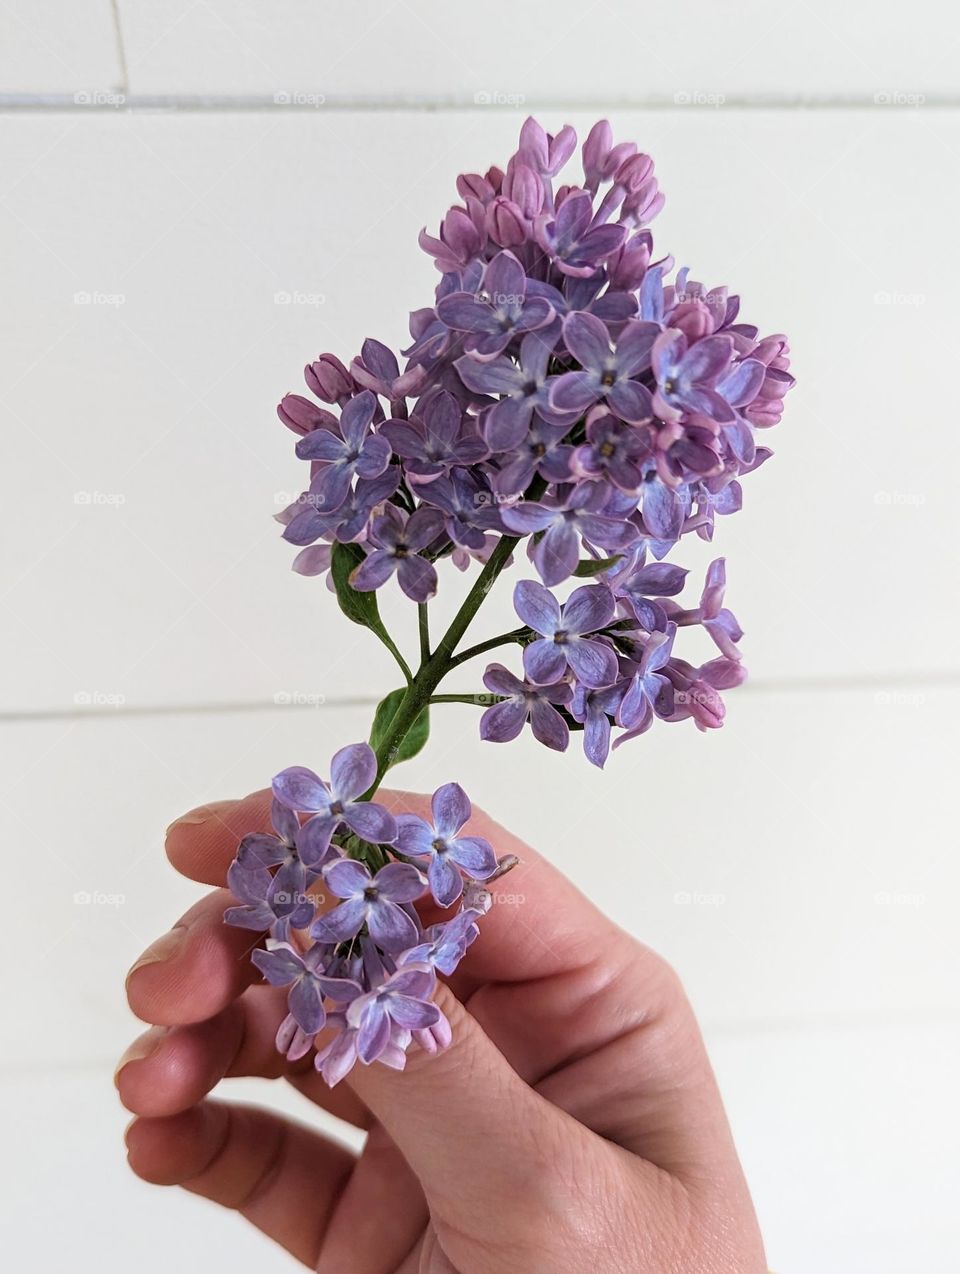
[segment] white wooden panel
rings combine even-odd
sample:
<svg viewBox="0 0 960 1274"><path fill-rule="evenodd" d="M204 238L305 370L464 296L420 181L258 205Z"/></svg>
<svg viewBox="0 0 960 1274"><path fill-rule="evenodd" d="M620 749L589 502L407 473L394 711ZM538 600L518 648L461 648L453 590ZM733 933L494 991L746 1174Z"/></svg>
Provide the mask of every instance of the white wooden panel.
<svg viewBox="0 0 960 1274"><path fill-rule="evenodd" d="M429 749L397 772L397 784L427 791L456 777L475 800L548 855L620 923L669 957L682 973L701 1016L712 1027L820 1020L856 1021L957 1015L955 901L960 875L942 801L957 764L951 729L960 694L941 686L919 700L907 687L883 703L871 692L754 694L741 696L724 731L702 736L691 727L663 727L617 753L601 775L574 750L559 758L526 738L506 748L477 739L477 711L459 704L437 707ZM70 965L73 991L61 1001L60 1059L94 1063L119 1050L131 1025L121 1001L125 969L202 891L172 873L161 850L163 829L174 816L209 799L243 795L287 764L306 763L323 770L334 749L366 736L372 710L359 707L15 724L2 727L3 818L7 843L30 845L31 877L51 880L44 903L47 956ZM33 1056L41 1006L32 978L8 986L14 1003L0 1025L3 1057L25 1066ZM11 950L36 939L33 906L12 912Z"/></svg>
<svg viewBox="0 0 960 1274"><path fill-rule="evenodd" d="M83 694L135 703L265 700L288 690L336 696L387 690L397 679L388 657L342 620L319 582L294 577L272 516L278 493L298 491L304 474L273 408L281 392L299 387L302 363L324 348L351 357L367 333L400 344L407 311L428 299L437 276L415 243L420 225L434 225L451 196L455 174L507 156L520 118L480 111L410 117L386 113L292 114L277 110L248 115L31 117L0 120L0 257L7 289L0 327L4 372L0 416L12 456L0 506L4 539L19 544L0 575L8 648L0 688L6 708L69 708ZM746 483L746 510L721 524L714 550L729 554L730 602L744 625L746 660L758 680L957 670L954 542L956 434L946 404L953 400L952 368L937 352L955 325L956 197L942 182L957 160L955 112L619 113L617 134L636 138L656 156L669 203L657 226L658 241L712 283L729 282L743 292L745 317L792 336L799 382L782 425L770 434L776 459ZM514 626L505 585L477 621L478 637ZM409 637L410 607L391 586L383 595L384 612ZM443 578L441 612L461 595L465 580L451 570ZM276 293L310 293L316 304L276 304ZM698 569L711 555L696 544L682 551Z"/></svg>
<svg viewBox="0 0 960 1274"><path fill-rule="evenodd" d="M110 0L5 0L0 9L0 94L57 94L73 96L78 105L119 105L118 94L122 79L118 61L118 49Z"/></svg>
<svg viewBox="0 0 960 1274"><path fill-rule="evenodd" d="M746 0L736 6L691 0L667 6L636 5L635 0L607 0L597 7L566 0L546 7L535 0L488 0L481 10L443 0L227 0L175 0L162 4L120 0L132 85L136 92L251 93L376 97L386 94L418 99L436 96L468 101L563 100L636 100L645 96L836 93L872 97L876 93L955 91L951 49L958 37L955 12L944 0L925 0L909 8L811 0L801 5L777 6Z"/></svg>

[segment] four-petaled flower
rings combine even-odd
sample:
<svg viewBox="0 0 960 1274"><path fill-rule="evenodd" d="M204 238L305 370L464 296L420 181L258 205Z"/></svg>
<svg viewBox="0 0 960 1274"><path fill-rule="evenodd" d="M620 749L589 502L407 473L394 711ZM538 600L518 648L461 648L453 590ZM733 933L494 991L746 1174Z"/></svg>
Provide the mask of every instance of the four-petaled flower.
<svg viewBox="0 0 960 1274"><path fill-rule="evenodd" d="M550 423L565 423L568 429L576 417L572 413L560 414L551 410L548 403L549 384L547 371L554 344L548 337L538 332L527 333L521 343L517 363L504 355L486 363L470 356L461 357L454 364L463 383L473 392L484 395L503 395L498 402L484 412L483 423L484 436L490 449L496 452L510 451L518 447L527 434L535 414Z"/></svg>
<svg viewBox="0 0 960 1274"><path fill-rule="evenodd" d="M650 366L651 352L660 330L656 324L632 319L623 325L614 347L606 325L593 314L574 311L564 320L563 335L567 349L580 365L580 369L559 376L552 383L549 398L550 407L557 412L583 412L600 400L605 400L610 411L619 418L632 424L648 420L654 415L650 389L634 378Z"/></svg>
<svg viewBox="0 0 960 1274"><path fill-rule="evenodd" d="M562 608L556 598L542 585L532 580L521 580L514 589L514 606L519 618L540 637L523 648L524 669L530 680L541 685L551 685L562 679L568 667L578 681L592 689L612 685L618 673L617 657L612 647L591 636L611 623L615 613L615 601L611 590L603 585L588 585L576 588Z"/></svg>
<svg viewBox="0 0 960 1274"><path fill-rule="evenodd" d="M522 681L501 664L490 664L483 675L484 685L491 691L504 698L485 710L480 721L480 735L483 740L495 742L508 742L518 737L528 719L533 733L538 741L555 750L563 752L569 743L569 726L556 707L569 705L573 696L573 688L567 681L561 681L551 685L538 685L530 681Z"/></svg>
<svg viewBox="0 0 960 1274"><path fill-rule="evenodd" d="M328 951L323 945L316 945L302 954L289 945L281 944L267 950L255 950L252 954L252 961L272 986L280 987L289 985L288 1010L305 1035L315 1035L325 1026L326 1014L323 1001L326 996L338 1004L346 1004L361 994L362 988L351 980L327 976L323 963Z"/></svg>
<svg viewBox="0 0 960 1274"><path fill-rule="evenodd" d="M376 756L368 744L354 744L337 751L331 762L331 781L328 787L311 769L299 766L289 767L274 778L272 786L275 798L289 809L314 814L301 828L298 843L302 858L308 866L320 865L325 859L334 831L343 823L363 839L375 843L391 843L396 836L396 824L393 816L380 804L356 799L373 785L377 771Z"/></svg>
<svg viewBox="0 0 960 1274"><path fill-rule="evenodd" d="M447 783L434 793L431 804L433 824L415 815L401 814L397 816L398 834L395 848L408 857L429 858L427 876L432 894L440 906L448 907L460 897L463 891L462 871L475 879L485 880L497 869L496 856L489 842L479 837L457 835L471 816L471 803L462 788L456 783Z"/></svg>
<svg viewBox="0 0 960 1274"><path fill-rule="evenodd" d="M405 1032L424 1030L437 1024L442 1016L440 1010L429 998L435 984L435 974L429 966L406 965L400 968L381 985L351 1002L346 1011L347 1025L357 1030L356 1047L361 1062L368 1064L378 1059L390 1043L394 1030Z"/></svg>
<svg viewBox="0 0 960 1274"><path fill-rule="evenodd" d="M544 584L551 587L572 575L578 565L581 538L593 545L608 551L624 550L637 540L639 532L631 522L606 516L593 510L605 494L603 487L585 483L571 489L564 500L540 503L525 501L505 506L501 513L502 522L510 530L520 535L544 534L533 543L532 558Z"/></svg>
<svg viewBox="0 0 960 1274"><path fill-rule="evenodd" d="M345 502L354 475L364 479L376 478L386 470L391 457L391 448L386 438L369 432L377 406L376 396L369 390L364 391L348 402L341 412L340 425L341 438L326 428L318 428L305 435L295 446L299 458L314 461L323 466L317 476L312 487L318 512L328 512L339 508Z"/></svg>
<svg viewBox="0 0 960 1274"><path fill-rule="evenodd" d="M426 602L435 594L437 586L436 570L432 563L420 554L443 530L443 517L438 509L420 508L410 516L393 505L386 505L383 514L373 520L370 536L375 547L351 574L349 580L351 587L360 592L373 591L382 586L395 570L402 592L418 603Z"/></svg>
<svg viewBox="0 0 960 1274"><path fill-rule="evenodd" d="M684 331L670 327L657 337L652 350L651 365L658 384L653 403L657 415L666 420L679 420L684 411L700 414L718 422L732 422L735 418L734 409L715 387L731 362L734 349L732 337L724 334L710 335L690 345Z"/></svg>
<svg viewBox="0 0 960 1274"><path fill-rule="evenodd" d="M565 198L554 216L544 215L536 220L534 228L538 244L564 275L584 277L594 274L600 262L618 250L626 238L626 228L622 225L591 225L593 217L593 200L589 191L575 191Z"/></svg>
<svg viewBox="0 0 960 1274"><path fill-rule="evenodd" d="M394 453L402 459L405 472L413 482L428 481L447 472L454 466L469 466L483 459L489 450L480 435L468 428L461 408L456 399L447 390L428 395L418 403L414 415L408 420L391 419L384 423L380 431L388 440Z"/></svg>
<svg viewBox="0 0 960 1274"><path fill-rule="evenodd" d="M505 250L500 252L487 264L477 293L456 292L444 297L438 304L437 312L441 320L453 329L468 333L466 348L475 358L489 360L496 358L510 343L514 336L543 327L554 318L554 310L548 300L537 295L527 296L527 278L522 266L513 253Z"/></svg>
<svg viewBox="0 0 960 1274"><path fill-rule="evenodd" d="M365 863L345 858L333 862L325 869L324 880L331 891L344 901L330 911L317 917L310 931L313 938L320 943L338 943L354 938L365 923L371 936L384 951L394 953L404 950L418 941L419 929L411 914L402 907L418 898L424 893L424 878L412 864L390 862L373 876Z"/></svg>

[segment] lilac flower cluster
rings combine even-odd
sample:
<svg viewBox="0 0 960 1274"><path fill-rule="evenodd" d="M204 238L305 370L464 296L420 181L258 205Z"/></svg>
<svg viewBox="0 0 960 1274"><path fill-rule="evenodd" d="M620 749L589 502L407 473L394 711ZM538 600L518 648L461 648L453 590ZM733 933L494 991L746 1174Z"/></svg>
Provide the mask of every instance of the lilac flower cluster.
<svg viewBox="0 0 960 1274"><path fill-rule="evenodd" d="M370 628L395 656L407 683L380 704L369 747L357 744L336 754L329 786L307 769L288 769L274 781L274 836L245 838L229 881L241 903L230 920L270 934L274 946L254 956L268 980L292 989L278 1044L290 1057L304 1055L326 1022L339 1031L317 1054L318 1067L334 1083L358 1059L400 1065L411 1039L428 1048L442 1045L448 1028L429 999L436 970L449 974L478 930L477 885L499 869L490 845L458 834L470 805L454 783L434 795L434 825L393 817L370 799L388 767L423 746L429 705L447 699L477 704L482 739L507 743L529 724L536 740L561 752L579 732L587 759L601 768L614 748L662 721L692 720L703 731L723 724L723 692L743 681L739 623L724 603L725 559L712 561L697 605L680 604L688 571L667 558L684 535L713 540L716 519L742 507L741 480L772 454L756 436L779 421L791 378L787 341L739 320L739 297L695 281L668 256L655 256L649 224L664 205L651 159L631 143L615 143L606 120L594 125L581 148L582 179L567 185L558 177L577 146L571 127L551 136L529 118L506 168L458 177L459 201L420 243L441 273L432 305L412 312L404 360L372 338L348 365L326 352L304 370L311 397L287 393L277 410L310 467L308 488L279 517L301 575L325 575L347 617ZM523 547L536 577L518 581L513 596L519 627L463 652L458 643L490 587ZM414 672L382 625L375 595L392 580L420 609L421 664ZM438 590L438 563L448 558L464 572L479 563L479 574L450 628L432 650L426 605ZM522 648L515 667L488 664L480 693L433 697L446 672L485 651L512 644ZM701 627L718 649L706 662L692 663L674 650L680 629ZM438 906L459 911L424 933L414 903L429 892ZM341 902L318 914L309 891L315 884Z"/></svg>
<svg viewBox="0 0 960 1274"><path fill-rule="evenodd" d="M491 844L482 838L460 834L471 815L471 803L459 784L446 784L433 795L431 822L410 814L393 815L381 804L359 798L376 781L377 759L368 744L354 744L333 756L329 784L304 767L291 767L273 778L272 833L251 833L241 841L227 881L241 904L226 911L226 923L269 934L269 947L255 950L252 959L270 985L288 988L287 1011L277 1034L277 1048L294 1061L316 1048L315 1066L332 1087L359 1061L402 1067L411 1041L432 1052L450 1042L449 1023L431 999L437 972L452 974L477 934L477 923L489 905L489 896L480 884L510 864L499 864ZM454 915L424 929L414 903L424 897L445 910L459 904ZM294 931L306 932L302 944Z"/></svg>

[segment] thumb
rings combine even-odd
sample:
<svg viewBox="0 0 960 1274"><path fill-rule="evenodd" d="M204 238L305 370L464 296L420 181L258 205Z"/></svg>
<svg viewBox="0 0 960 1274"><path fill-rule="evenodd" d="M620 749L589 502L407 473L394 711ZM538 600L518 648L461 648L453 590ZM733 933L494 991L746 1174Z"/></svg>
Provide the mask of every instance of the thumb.
<svg viewBox="0 0 960 1274"><path fill-rule="evenodd" d="M490 1215L502 1215L510 1205L515 1205L522 1187L528 1193L532 1169L545 1144L558 1142L547 1126L568 1118L528 1087L446 984L438 983L434 1000L450 1021L453 1041L445 1051L433 1056L419 1049L409 1052L405 1069L398 1072L379 1064L355 1066L347 1081L387 1131L420 1180L432 1207L448 1222L471 1228L470 1222L489 1224Z"/></svg>

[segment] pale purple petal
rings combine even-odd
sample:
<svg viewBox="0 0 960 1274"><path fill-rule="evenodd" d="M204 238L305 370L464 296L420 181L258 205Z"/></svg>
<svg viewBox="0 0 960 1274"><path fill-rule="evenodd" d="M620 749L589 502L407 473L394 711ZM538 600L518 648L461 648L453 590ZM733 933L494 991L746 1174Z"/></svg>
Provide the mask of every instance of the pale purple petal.
<svg viewBox="0 0 960 1274"><path fill-rule="evenodd" d="M579 681L588 688L601 688L612 685L616 681L618 674L618 663L616 655L613 650L599 642L583 639L577 639L569 642L565 648L570 666Z"/></svg>
<svg viewBox="0 0 960 1274"><path fill-rule="evenodd" d="M550 685L563 676L566 666L566 659L563 652L563 648L551 639L541 639L527 646L523 653L523 662L525 671L529 679L538 685Z"/></svg>
<svg viewBox="0 0 960 1274"><path fill-rule="evenodd" d="M486 741L499 742L507 742L516 738L521 732L527 716L527 705L521 700L511 699L504 702L493 705L485 710L480 719L480 738Z"/></svg>
<svg viewBox="0 0 960 1274"><path fill-rule="evenodd" d="M435 828L439 836L444 839L452 838L470 818L472 808L468 797L460 785L456 783L448 783L437 789L432 798L431 805Z"/></svg>
<svg viewBox="0 0 960 1274"><path fill-rule="evenodd" d="M329 912L317 917L310 930L311 937L320 942L341 942L355 937L366 919L367 906L365 900L361 896L350 898Z"/></svg>
<svg viewBox="0 0 960 1274"><path fill-rule="evenodd" d="M345 806L343 812L343 821L359 836L373 843L392 843L396 835L396 824L393 815L380 804L372 802L355 802Z"/></svg>
<svg viewBox="0 0 960 1274"><path fill-rule="evenodd" d="M460 873L446 854L434 854L428 868L428 878L431 891L436 902L442 907L449 907L461 896L463 889L463 881Z"/></svg>
<svg viewBox="0 0 960 1274"><path fill-rule="evenodd" d="M520 580L515 587L513 598L515 611L520 619L534 631L546 636L551 636L556 632L560 622L560 606L557 600L544 586L533 580Z"/></svg>
<svg viewBox="0 0 960 1274"><path fill-rule="evenodd" d="M324 1010L321 992L316 982L311 977L307 976L300 979L293 987L288 997L288 1008L302 1030L309 1035L316 1035L324 1026L326 1015Z"/></svg>
<svg viewBox="0 0 960 1274"><path fill-rule="evenodd" d="M591 633L608 625L614 617L616 604L611 590L604 585L586 585L577 588L571 595L563 609L562 627L565 632L577 634Z"/></svg>
<svg viewBox="0 0 960 1274"><path fill-rule="evenodd" d="M396 953L414 945L418 938L418 931L412 919L396 904L385 899L379 899L367 905L367 923L369 931L375 942L387 953Z"/></svg>
<svg viewBox="0 0 960 1274"><path fill-rule="evenodd" d="M370 787L376 777L377 763L375 755L371 747L365 743L356 743L339 750L334 756L331 762L331 786L336 799L343 802L352 800Z"/></svg>
<svg viewBox="0 0 960 1274"><path fill-rule="evenodd" d="M392 995L388 1002L388 1011L391 1018L397 1025L409 1030L421 1030L436 1024L440 1017L440 1011L435 1004L402 995Z"/></svg>
<svg viewBox="0 0 960 1274"><path fill-rule="evenodd" d="M448 854L462 869L475 878L484 879L497 869L497 860L493 849L489 842L483 838L469 836L456 838L449 843Z"/></svg>
<svg viewBox="0 0 960 1274"><path fill-rule="evenodd" d="M324 873L324 877L331 891L339 897L347 899L362 895L364 890L371 884L372 878L368 868L357 860L351 859L339 859L328 866Z"/></svg>
<svg viewBox="0 0 960 1274"><path fill-rule="evenodd" d="M327 810L331 802L331 796L327 787L314 772L304 767L294 766L286 769L274 777L272 784L273 793L277 800L292 810L310 812Z"/></svg>
<svg viewBox="0 0 960 1274"><path fill-rule="evenodd" d="M393 862L386 865L374 877L374 884L383 897L395 903L413 902L422 895L424 888L422 877L417 869L409 864Z"/></svg>

